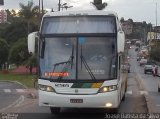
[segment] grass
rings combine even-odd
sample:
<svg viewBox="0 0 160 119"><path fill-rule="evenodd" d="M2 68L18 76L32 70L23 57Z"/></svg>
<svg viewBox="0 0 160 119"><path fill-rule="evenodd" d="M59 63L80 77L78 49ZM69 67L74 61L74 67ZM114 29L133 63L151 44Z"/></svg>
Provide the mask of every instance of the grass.
<svg viewBox="0 0 160 119"><path fill-rule="evenodd" d="M3 80L13 81L17 81L26 86L29 88L34 88L34 82L33 78L37 75L25 74L6 74L0 73L0 81Z"/></svg>

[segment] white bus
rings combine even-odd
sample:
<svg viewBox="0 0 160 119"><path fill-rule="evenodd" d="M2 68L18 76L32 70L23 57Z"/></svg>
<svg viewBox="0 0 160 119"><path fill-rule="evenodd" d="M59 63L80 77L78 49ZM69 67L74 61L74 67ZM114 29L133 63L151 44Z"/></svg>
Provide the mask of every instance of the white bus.
<svg viewBox="0 0 160 119"><path fill-rule="evenodd" d="M76 11L54 12L49 12L44 15L42 21L41 26L39 32L35 32L28 35L28 46L29 52L35 53L35 40L38 36L38 59L39 59L38 63L39 71L38 75L39 95L39 106L45 106L50 107L51 113L55 114L60 113L60 109L63 107L72 108L106 108L106 110L111 109L118 109L121 102L125 97L125 93L127 85L127 72L121 71L121 63L124 63L123 56L125 40L124 33L121 28L120 22L119 22L117 14L113 12L92 10L93 11Z"/></svg>

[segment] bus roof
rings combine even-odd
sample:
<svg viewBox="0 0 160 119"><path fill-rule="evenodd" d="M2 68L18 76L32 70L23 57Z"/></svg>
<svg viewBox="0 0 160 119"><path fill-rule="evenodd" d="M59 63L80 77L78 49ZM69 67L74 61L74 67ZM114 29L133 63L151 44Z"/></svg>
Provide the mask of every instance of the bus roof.
<svg viewBox="0 0 160 119"><path fill-rule="evenodd" d="M53 16L81 16L81 15L83 16L86 15L84 16L89 15L105 15L118 17L117 13L112 11L107 11L93 10L87 10L79 11L81 10L77 11L61 11L51 12L47 12L44 16L44 17Z"/></svg>

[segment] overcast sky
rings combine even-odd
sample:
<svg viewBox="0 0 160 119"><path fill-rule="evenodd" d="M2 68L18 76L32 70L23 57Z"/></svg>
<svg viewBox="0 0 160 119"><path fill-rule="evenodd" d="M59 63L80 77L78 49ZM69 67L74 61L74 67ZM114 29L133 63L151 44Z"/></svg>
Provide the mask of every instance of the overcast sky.
<svg viewBox="0 0 160 119"><path fill-rule="evenodd" d="M150 22L154 25L156 25L156 2L157 4L157 22L159 26L160 24L160 0L102 0L103 2L107 2L108 4L108 5L105 10L114 11L118 13L119 17L119 18L124 17L125 19L129 19L130 18L138 22L146 21L147 23L151 23ZM90 9L95 9L91 3L93 0L61 0L61 3L63 3L67 2L69 6L70 5L75 7L71 8L69 9L71 10L80 10L85 9L83 10ZM25 4L27 4L27 0L4 0L4 6L0 6L1 9L19 9L19 3L21 2ZM57 11L58 7L58 1L60 0L43 0L44 2L44 8L49 9L53 8L54 11ZM37 5L39 0L29 0L32 1Z"/></svg>

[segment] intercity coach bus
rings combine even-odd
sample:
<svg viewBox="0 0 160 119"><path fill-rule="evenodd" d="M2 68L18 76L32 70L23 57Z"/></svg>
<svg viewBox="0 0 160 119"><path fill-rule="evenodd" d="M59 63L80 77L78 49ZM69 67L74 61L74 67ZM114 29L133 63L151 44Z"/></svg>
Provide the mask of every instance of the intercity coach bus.
<svg viewBox="0 0 160 119"><path fill-rule="evenodd" d="M51 113L56 114L60 113L60 109L64 107L69 108L105 108L106 110L111 109L118 109L121 102L125 97L125 93L127 86L127 71L122 70L121 66L125 61L124 49L125 39L124 33L122 29L117 14L114 12L93 10L91 11L76 11L54 12L48 12L43 16L39 32L34 32L28 35L28 48L29 52L35 53L35 42L38 38L38 76L39 106L45 106L50 107Z"/></svg>

